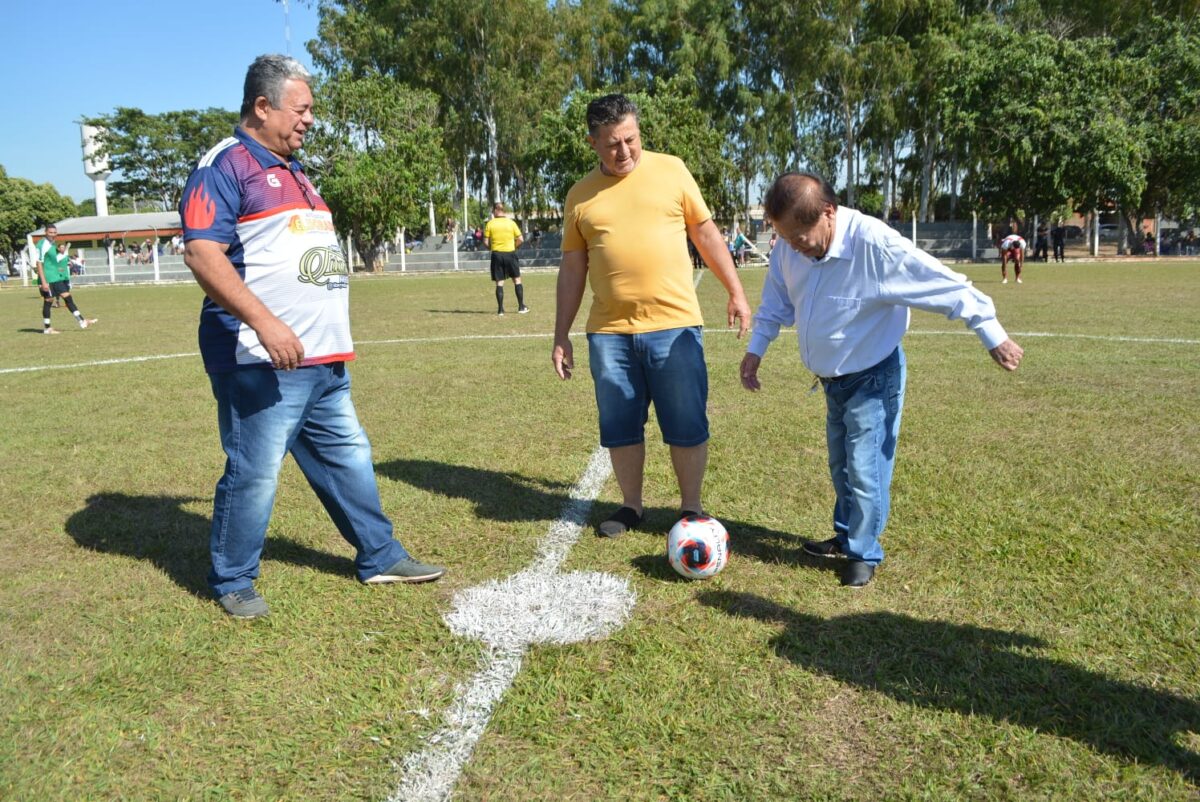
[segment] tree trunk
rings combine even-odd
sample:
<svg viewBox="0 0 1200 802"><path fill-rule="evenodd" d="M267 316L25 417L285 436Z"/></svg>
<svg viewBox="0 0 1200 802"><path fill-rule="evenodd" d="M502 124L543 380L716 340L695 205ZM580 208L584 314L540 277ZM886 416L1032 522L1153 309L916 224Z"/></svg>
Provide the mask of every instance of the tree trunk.
<svg viewBox="0 0 1200 802"><path fill-rule="evenodd" d="M929 210L933 176L934 154L935 147L938 137L938 121L935 119L927 124L923 131L922 166L920 197L918 219L923 222L929 222Z"/></svg>
<svg viewBox="0 0 1200 802"><path fill-rule="evenodd" d="M857 182L856 163L856 129L854 117L850 104L843 95L842 111L845 130L845 157L847 181L846 204L849 208L854 208L856 203L856 186Z"/></svg>
<svg viewBox="0 0 1200 802"><path fill-rule="evenodd" d="M751 228L751 218L750 213L751 209L750 196L750 189L751 177L747 171L743 173L743 193L744 211L747 229Z"/></svg>
<svg viewBox="0 0 1200 802"><path fill-rule="evenodd" d="M950 213L949 218L953 220L957 219L957 212L959 189L958 149L955 148L952 155L950 169Z"/></svg>
<svg viewBox="0 0 1200 802"><path fill-rule="evenodd" d="M381 272L384 261L381 257L383 248L381 242L367 242L357 236L353 236L352 240L355 249L362 261L365 270L374 273Z"/></svg>
<svg viewBox="0 0 1200 802"><path fill-rule="evenodd" d="M500 192L500 185L498 169L498 148L496 119L493 107L489 103L485 112L484 123L486 134L489 171L489 192L492 205L501 201Z"/></svg>

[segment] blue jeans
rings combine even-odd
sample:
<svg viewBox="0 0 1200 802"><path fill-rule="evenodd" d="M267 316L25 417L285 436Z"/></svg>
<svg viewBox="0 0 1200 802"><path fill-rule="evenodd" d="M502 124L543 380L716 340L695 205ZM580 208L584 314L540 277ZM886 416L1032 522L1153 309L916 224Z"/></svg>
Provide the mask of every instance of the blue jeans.
<svg viewBox="0 0 1200 802"><path fill-rule="evenodd" d="M707 413L708 383L701 328L694 326L634 334L588 333L590 367L594 382L599 417L601 445L608 449L643 443L649 405L653 401L664 443L675 446L692 448L709 440Z"/></svg>
<svg viewBox="0 0 1200 802"><path fill-rule="evenodd" d="M885 557L880 538L887 521L890 505L890 491L905 388L906 364L902 348L898 347L892 354L876 365L863 371L823 381L827 407L826 429L830 471L836 497L833 518L835 535L845 554L851 558L877 566Z"/></svg>
<svg viewBox="0 0 1200 802"><path fill-rule="evenodd" d="M340 362L283 371L255 367L208 375L217 401L220 438L227 457L225 471L216 488L210 543L212 568L207 580L217 596L251 586L259 574L259 564L282 463L289 450L345 539L355 548L357 576L361 581L382 572L409 555L393 535L393 526L382 510L369 443L351 401L349 376L344 363Z"/></svg>

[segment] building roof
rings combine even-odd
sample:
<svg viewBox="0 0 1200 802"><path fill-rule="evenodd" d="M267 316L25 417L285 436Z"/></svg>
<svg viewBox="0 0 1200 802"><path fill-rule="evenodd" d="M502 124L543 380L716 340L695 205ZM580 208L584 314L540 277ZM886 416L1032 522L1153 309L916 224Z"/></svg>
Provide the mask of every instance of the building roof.
<svg viewBox="0 0 1200 802"><path fill-rule="evenodd" d="M58 230L58 239L62 241L72 241L102 239L106 234L115 239L135 237L171 236L182 231L180 217L178 211L168 211L102 216L75 217L62 220L55 224ZM44 234L44 228L32 232L35 237Z"/></svg>

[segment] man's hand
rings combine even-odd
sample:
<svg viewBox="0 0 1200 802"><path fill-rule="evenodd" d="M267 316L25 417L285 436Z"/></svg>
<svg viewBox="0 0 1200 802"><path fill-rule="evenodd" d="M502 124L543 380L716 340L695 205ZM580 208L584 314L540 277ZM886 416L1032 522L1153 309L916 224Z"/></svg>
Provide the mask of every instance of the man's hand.
<svg viewBox="0 0 1200 802"><path fill-rule="evenodd" d="M556 341L552 351L552 362L556 373L560 379L569 379L572 377L573 363L573 347L569 338L562 341Z"/></svg>
<svg viewBox="0 0 1200 802"><path fill-rule="evenodd" d="M751 317L751 311L744 293L731 294L727 306L728 326L732 327L736 319L739 323L737 338L740 339L745 335L749 328Z"/></svg>
<svg viewBox="0 0 1200 802"><path fill-rule="evenodd" d="M247 287L226 256L229 244L195 239L185 243L184 261L208 296L235 317L253 329L275 369L290 370L300 367L304 354L303 346L291 328L270 311Z"/></svg>
<svg viewBox="0 0 1200 802"><path fill-rule="evenodd" d="M751 311L732 257L719 230L711 218L710 218L700 223L687 225L688 236L700 254L704 262L724 286L729 295L727 307L727 324L732 327L736 318L739 322L738 339L748 331L751 319Z"/></svg>
<svg viewBox="0 0 1200 802"><path fill-rule="evenodd" d="M304 356L303 345L290 327L276 317L272 316L254 330L260 342L268 354L275 369L282 370L293 370L301 366Z"/></svg>
<svg viewBox="0 0 1200 802"><path fill-rule="evenodd" d="M742 386L746 389L752 391L757 391L762 388L756 373L761 363L761 357L751 353L746 353L741 363L739 371Z"/></svg>
<svg viewBox="0 0 1200 802"><path fill-rule="evenodd" d="M1020 346L1010 339L1007 339L989 352L995 362L1006 370L1013 371L1017 369L1023 356L1024 351Z"/></svg>

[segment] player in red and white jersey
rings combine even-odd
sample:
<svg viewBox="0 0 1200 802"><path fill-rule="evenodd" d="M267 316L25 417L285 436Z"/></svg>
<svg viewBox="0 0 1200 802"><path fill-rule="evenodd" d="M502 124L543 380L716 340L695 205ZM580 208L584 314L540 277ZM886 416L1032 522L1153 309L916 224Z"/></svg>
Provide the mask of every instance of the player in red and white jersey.
<svg viewBox="0 0 1200 802"><path fill-rule="evenodd" d="M1007 265L1010 259L1013 263L1016 283L1022 283L1021 275L1023 266L1023 259L1026 246L1026 241L1019 235L1014 233L1007 236L1002 240L999 246L1001 261L1002 284L1007 284Z"/></svg>
<svg viewBox="0 0 1200 802"><path fill-rule="evenodd" d="M344 537L356 549L355 568L362 583L420 582L440 578L445 569L413 560L393 534L393 526L382 511L369 443L352 404L346 363L354 358L349 322L347 263L336 239L331 213L294 157L313 121L310 74L292 57L272 55L258 57L246 73L240 126L202 158L186 184L180 208L187 264L206 293L199 330L201 352L217 404L219 433L228 460L216 490L210 544L212 566L208 581L223 608L237 618L266 616L269 608L254 588L282 460L290 452Z"/></svg>

